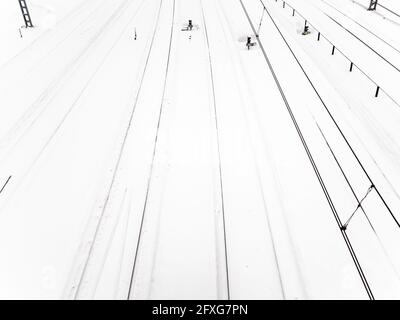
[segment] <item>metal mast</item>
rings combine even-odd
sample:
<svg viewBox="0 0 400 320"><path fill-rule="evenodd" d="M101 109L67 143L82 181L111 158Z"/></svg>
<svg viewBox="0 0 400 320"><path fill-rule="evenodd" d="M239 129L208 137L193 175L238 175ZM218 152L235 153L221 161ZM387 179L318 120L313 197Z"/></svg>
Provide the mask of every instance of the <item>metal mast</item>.
<svg viewBox="0 0 400 320"><path fill-rule="evenodd" d="M25 23L26 28L31 27L33 27L32 21L30 16L29 11L27 7L26 0L18 0L22 13Z"/></svg>

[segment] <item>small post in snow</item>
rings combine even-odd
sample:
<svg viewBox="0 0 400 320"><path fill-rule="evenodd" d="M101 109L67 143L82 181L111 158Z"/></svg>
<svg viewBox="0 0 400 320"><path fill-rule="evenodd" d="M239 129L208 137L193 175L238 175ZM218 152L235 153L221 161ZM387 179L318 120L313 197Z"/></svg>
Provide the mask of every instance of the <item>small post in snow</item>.
<svg viewBox="0 0 400 320"><path fill-rule="evenodd" d="M348 71L352 72L353 68L353 64L354 65L352 61L350 65L350 70Z"/></svg>
<svg viewBox="0 0 400 320"><path fill-rule="evenodd" d="M19 3L23 17L25 23L25 27L27 28L29 27L33 27L32 21L30 15L26 2L26 0L18 0L19 2Z"/></svg>
<svg viewBox="0 0 400 320"><path fill-rule="evenodd" d="M135 27L134 38L134 40L137 40L137 31Z"/></svg>

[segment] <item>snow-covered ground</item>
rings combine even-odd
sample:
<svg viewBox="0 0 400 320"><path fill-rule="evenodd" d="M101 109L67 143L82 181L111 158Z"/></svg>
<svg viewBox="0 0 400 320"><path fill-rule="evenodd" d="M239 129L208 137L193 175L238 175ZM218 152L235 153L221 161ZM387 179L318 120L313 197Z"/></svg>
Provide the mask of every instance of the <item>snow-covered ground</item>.
<svg viewBox="0 0 400 320"><path fill-rule="evenodd" d="M27 0L34 27L25 29L17 0L6 0L0 4L0 172L0 298L85 299L400 299L400 136L398 128L400 121L400 38L400 18L383 8L367 12L368 0L290 0L286 2L271 0ZM396 0L381 0L381 4L400 14L400 7ZM302 35L305 17L310 25L310 34ZM248 51L245 43L250 35L254 44ZM194 27L186 31L189 19Z"/></svg>

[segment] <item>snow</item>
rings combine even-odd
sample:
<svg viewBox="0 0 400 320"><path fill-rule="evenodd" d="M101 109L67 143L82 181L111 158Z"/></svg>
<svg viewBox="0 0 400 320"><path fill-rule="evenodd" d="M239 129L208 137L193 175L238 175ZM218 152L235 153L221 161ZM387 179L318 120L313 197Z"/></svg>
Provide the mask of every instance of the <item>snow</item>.
<svg viewBox="0 0 400 320"><path fill-rule="evenodd" d="M312 24L310 35L301 35L304 19L277 0L227 0L73 0L27 0L35 28L20 28L22 20L17 1L0 3L0 41L8 45L0 54L0 188L9 179L0 195L0 298L45 299L369 299L346 242L348 236L375 299L398 299L400 295L400 255L398 251L400 210L400 136L397 128L400 120L399 72L400 62L399 17L379 7L376 13L364 10L370 1L295 0L287 1ZM337 217L344 225L361 201L365 214L358 208L345 231L339 229ZM400 13L397 1L383 0L382 4ZM257 43L248 51L245 45L248 35ZM193 20L194 30L185 30L189 19ZM256 40L250 21L260 36ZM375 97L376 84L383 90ZM338 50L332 57L332 43ZM317 31L324 36L317 42ZM356 65L349 73L350 61Z"/></svg>

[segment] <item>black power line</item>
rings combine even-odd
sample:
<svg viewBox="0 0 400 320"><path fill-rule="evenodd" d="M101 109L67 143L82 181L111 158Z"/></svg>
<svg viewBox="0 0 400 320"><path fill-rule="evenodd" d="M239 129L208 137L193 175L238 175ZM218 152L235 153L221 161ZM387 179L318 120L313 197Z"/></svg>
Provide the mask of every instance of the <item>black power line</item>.
<svg viewBox="0 0 400 320"><path fill-rule="evenodd" d="M272 75L291 118L303 146L318 180L327 201L336 221L348 249L361 280L369 298L374 301L374 296L368 282L361 265L349 239L345 229L329 193L313 157L307 143L299 126L292 110L272 65L261 42L259 36L257 39L258 43ZM256 31L242 0L239 0L244 12L253 31L255 33ZM277 25L262 1L260 1L264 9L267 13L287 45L288 45ZM293 55L293 52L289 46L289 48ZM313 87L315 91L314 85Z"/></svg>
<svg viewBox="0 0 400 320"><path fill-rule="evenodd" d="M392 48L394 50L400 53L400 50L381 37L379 36L368 28L363 25L348 15L342 11L338 9L333 5L332 4L325 0L320 0L324 3L331 8L355 23L363 29Z"/></svg>
<svg viewBox="0 0 400 320"><path fill-rule="evenodd" d="M226 225L226 217L225 210L224 193L222 173L222 165L220 147L219 127L217 107L214 76L214 72L210 48L210 44L204 11L202 1L200 0L201 7L202 11L202 15L204 26L204 31L206 39L207 48L211 82L212 92L213 106L215 125L217 145L218 157L219 179L219 183L221 198L222 213L223 233L224 242L225 264L226 279L227 289L227 298L229 301L231 297L230 294L229 270L228 257L227 238Z"/></svg>
<svg viewBox="0 0 400 320"><path fill-rule="evenodd" d="M169 72L172 44L174 30L175 16L175 0L174 0L173 4L172 15L172 19L170 33L168 53L166 67L164 77L163 89L159 113L155 138L153 149L152 158L149 175L147 181L147 185L145 199L141 219L139 231L137 240L133 265L130 277L129 287L127 296L127 300L130 299L133 292L135 273L138 261L139 253L141 247L143 230L147 209L149 196L150 194L151 182L153 177L155 158L157 150L158 140L159 136L158 136L162 118L164 104L164 100L166 92L167 83ZM144 71L142 75L140 87L142 87L142 85L152 50L153 45L157 31L163 2L163 0L161 0L158 12L156 24L152 37L151 43L146 62ZM136 99L137 104L138 99Z"/></svg>

